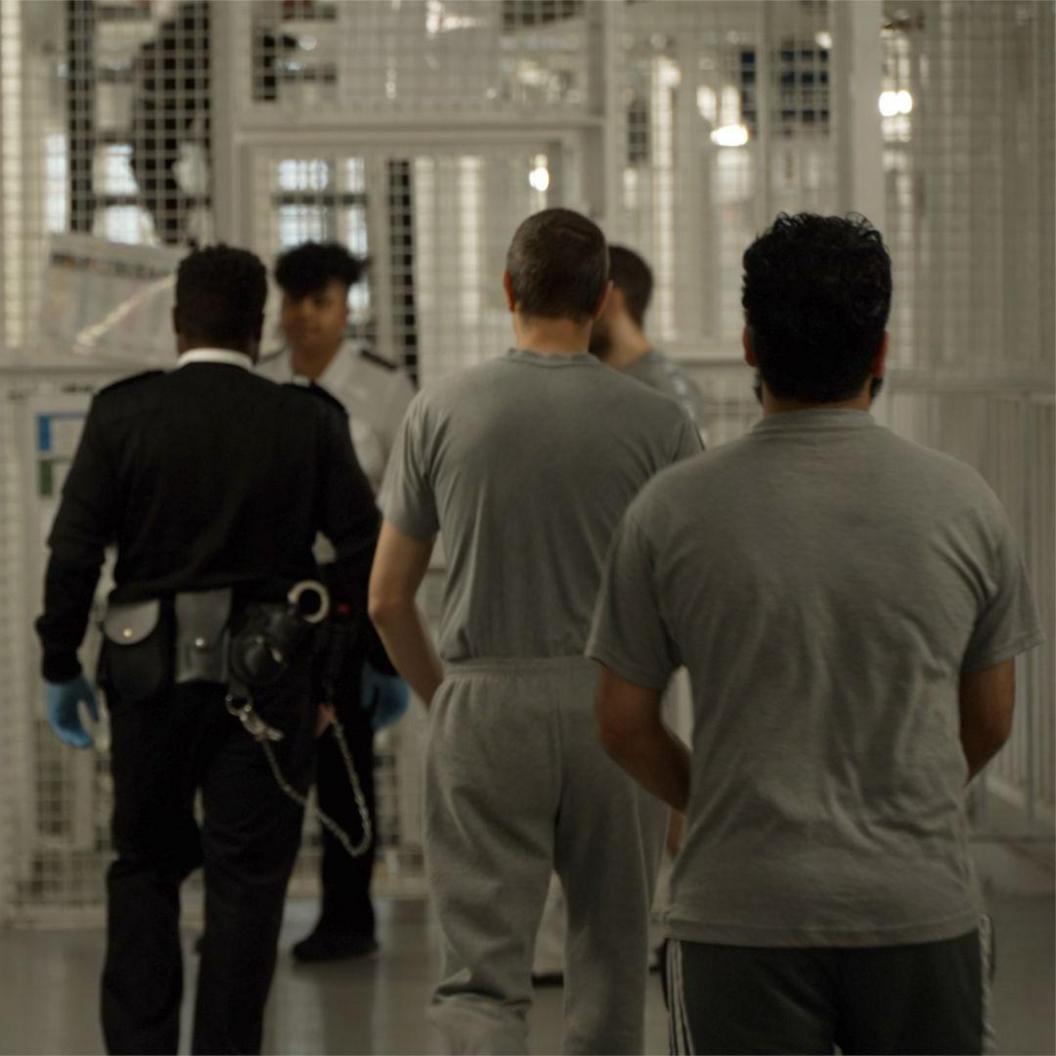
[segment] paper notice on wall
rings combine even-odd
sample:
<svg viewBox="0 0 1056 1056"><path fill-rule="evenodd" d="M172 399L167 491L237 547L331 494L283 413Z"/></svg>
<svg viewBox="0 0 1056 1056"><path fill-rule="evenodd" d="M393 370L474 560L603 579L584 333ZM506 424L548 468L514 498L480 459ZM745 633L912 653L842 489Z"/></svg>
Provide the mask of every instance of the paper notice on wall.
<svg viewBox="0 0 1056 1056"><path fill-rule="evenodd" d="M171 319L176 269L185 252L171 248L120 244L85 235L64 234L51 237L42 298L41 336L43 351L62 356L73 354L97 361L170 366L176 354Z"/></svg>

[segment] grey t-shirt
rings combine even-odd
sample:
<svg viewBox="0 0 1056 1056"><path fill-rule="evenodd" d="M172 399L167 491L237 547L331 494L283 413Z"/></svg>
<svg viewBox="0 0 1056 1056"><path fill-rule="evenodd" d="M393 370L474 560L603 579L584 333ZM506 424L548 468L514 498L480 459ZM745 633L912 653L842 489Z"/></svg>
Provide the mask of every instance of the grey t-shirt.
<svg viewBox="0 0 1056 1056"><path fill-rule="evenodd" d="M626 374L647 385L674 398L683 408L700 430L704 430L706 413L703 394L695 382L668 358L655 350L649 350L646 354L622 370Z"/></svg>
<svg viewBox="0 0 1056 1056"><path fill-rule="evenodd" d="M427 541L442 532L448 569L440 631L440 654L445 660L582 655L605 558L614 529L631 499L657 471L701 449L694 428L676 403L606 368L588 353L550 357L515 349L505 355L442 380L420 391L408 410L389 464L379 501L386 518L408 536Z"/></svg>
<svg viewBox="0 0 1056 1056"><path fill-rule="evenodd" d="M745 437L662 474L631 504L614 540L587 651L625 680L658 689L681 661L689 667L694 693L694 734L686 838L674 875L670 925L675 938L708 943L768 946L867 946L939 941L975 928L981 904L968 851L963 787L968 773L959 738L958 686L961 672L991 666L1035 645L1042 637L1018 546L999 501L972 468L894 435L862 411L815 410L769 415Z"/></svg>

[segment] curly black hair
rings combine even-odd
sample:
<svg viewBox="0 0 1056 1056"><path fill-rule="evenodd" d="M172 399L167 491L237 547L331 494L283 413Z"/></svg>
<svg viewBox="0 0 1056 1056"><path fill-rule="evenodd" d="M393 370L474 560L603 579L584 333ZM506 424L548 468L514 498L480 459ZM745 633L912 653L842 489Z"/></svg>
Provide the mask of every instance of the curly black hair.
<svg viewBox="0 0 1056 1056"><path fill-rule="evenodd" d="M515 232L507 254L506 266L520 311L526 316L546 318L566 318L582 323L590 318L604 291L609 277L609 260L607 244L599 227L585 216L565 208L550 208L534 214L522 222Z"/></svg>
<svg viewBox="0 0 1056 1056"><path fill-rule="evenodd" d="M863 217L855 213L844 217L781 213L771 227L748 247L743 256L742 304L761 376L774 396L806 402L834 402L850 398L860 391L869 376L871 363L882 342L890 307L892 285L890 257L879 232Z"/></svg>
<svg viewBox="0 0 1056 1056"><path fill-rule="evenodd" d="M322 289L335 279L348 289L359 281L366 267L366 261L353 256L346 247L336 242L321 243L309 241L293 248L278 257L274 270L275 281L285 294L298 300Z"/></svg>
<svg viewBox="0 0 1056 1056"><path fill-rule="evenodd" d="M263 313L268 291L266 268L258 257L250 251L220 244L193 251L180 262L177 273L174 318L178 332L194 345L229 347L239 347L259 339L263 322Z"/></svg>

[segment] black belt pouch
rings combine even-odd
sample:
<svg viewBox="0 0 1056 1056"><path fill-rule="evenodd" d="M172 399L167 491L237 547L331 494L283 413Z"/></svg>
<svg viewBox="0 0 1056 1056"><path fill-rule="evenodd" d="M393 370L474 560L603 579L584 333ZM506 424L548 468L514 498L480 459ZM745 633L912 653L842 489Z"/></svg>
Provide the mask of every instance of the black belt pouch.
<svg viewBox="0 0 1056 1056"><path fill-rule="evenodd" d="M111 603L102 623L103 641L99 667L99 683L107 690L126 702L143 702L167 693L172 684L174 647L173 620L170 606L157 599L139 602Z"/></svg>

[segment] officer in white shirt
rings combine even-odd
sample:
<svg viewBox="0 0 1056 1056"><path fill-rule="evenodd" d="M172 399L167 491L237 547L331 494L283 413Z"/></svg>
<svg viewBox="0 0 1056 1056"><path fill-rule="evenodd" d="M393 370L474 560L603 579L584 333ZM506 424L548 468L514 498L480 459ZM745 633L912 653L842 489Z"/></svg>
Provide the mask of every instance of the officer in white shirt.
<svg viewBox="0 0 1056 1056"><path fill-rule="evenodd" d="M341 402L348 412L353 446L373 490L377 492L399 425L415 391L410 380L400 368L347 340L349 290L362 277L364 264L340 244L307 242L279 256L273 274L282 294L280 322L287 346L261 359L260 372L274 380L316 383ZM330 832L324 829L321 871L322 903L320 919L312 933L293 947L294 958L303 961L332 960L369 954L377 948L370 885L375 855L373 842L364 855L354 859ZM378 671L365 661L360 648L340 662L335 682L337 711L364 793L373 826L375 819L373 730L400 715L408 700L406 683ZM346 767L334 731L328 730L320 740L316 780L320 808L355 838L360 824Z"/></svg>

